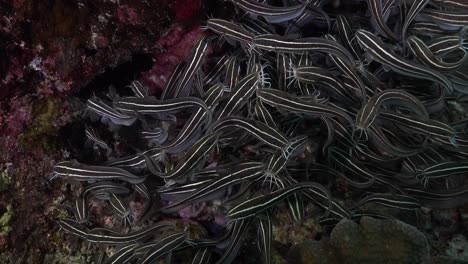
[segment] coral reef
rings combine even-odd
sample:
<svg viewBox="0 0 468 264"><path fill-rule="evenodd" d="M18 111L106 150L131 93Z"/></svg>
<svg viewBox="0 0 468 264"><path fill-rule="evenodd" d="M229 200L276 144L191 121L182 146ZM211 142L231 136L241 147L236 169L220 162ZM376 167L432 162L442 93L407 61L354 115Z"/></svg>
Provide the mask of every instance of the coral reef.
<svg viewBox="0 0 468 264"><path fill-rule="evenodd" d="M324 239L320 241L306 241L298 245L292 247L289 253L290 263L306 263L310 264L317 263L429 263L430 259L430 255L429 246L424 235L415 228L402 222L396 220L390 221L377 220L369 217L364 217L360 220L359 224L349 220L342 220L332 231L329 239Z"/></svg>

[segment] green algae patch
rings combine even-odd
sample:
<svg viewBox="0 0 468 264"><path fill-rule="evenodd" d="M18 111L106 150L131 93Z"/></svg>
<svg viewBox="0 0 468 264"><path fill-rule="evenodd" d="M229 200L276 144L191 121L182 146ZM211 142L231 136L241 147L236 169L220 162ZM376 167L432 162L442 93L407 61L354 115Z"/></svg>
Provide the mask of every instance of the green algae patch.
<svg viewBox="0 0 468 264"><path fill-rule="evenodd" d="M24 134L21 135L19 139L20 144L26 147L31 144L42 147L46 150L55 149L55 141L53 137L57 130L57 121L63 117L61 111L63 107L62 103L60 103L58 99L52 98L48 98L44 99L40 99L33 103L33 107L32 114L33 116L31 125L27 129Z"/></svg>
<svg viewBox="0 0 468 264"><path fill-rule="evenodd" d="M6 210L0 217L0 236L2 236L8 234L11 230L10 222L14 215L13 210L11 205L7 205Z"/></svg>
<svg viewBox="0 0 468 264"><path fill-rule="evenodd" d="M3 169L5 170L0 171L0 192L2 192L8 189L13 183L13 179L8 173L8 169Z"/></svg>

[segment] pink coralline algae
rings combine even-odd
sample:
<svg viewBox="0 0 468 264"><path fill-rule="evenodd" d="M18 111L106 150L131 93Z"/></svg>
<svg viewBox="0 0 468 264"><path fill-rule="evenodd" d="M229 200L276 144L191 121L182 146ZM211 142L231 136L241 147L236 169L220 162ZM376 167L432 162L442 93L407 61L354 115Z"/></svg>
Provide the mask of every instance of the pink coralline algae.
<svg viewBox="0 0 468 264"><path fill-rule="evenodd" d="M118 18L118 20L124 23L132 25L136 25L140 23L138 15L135 10L127 5L122 5L118 7L115 13L116 17Z"/></svg>
<svg viewBox="0 0 468 264"><path fill-rule="evenodd" d="M180 26L174 26L158 41L158 43L164 51L154 54L154 64L151 70L143 74L144 83L149 87L152 93L156 94L160 93L165 86L171 74L177 65L188 56L196 42L206 34L203 30L198 27L194 27L188 30L185 29Z"/></svg>

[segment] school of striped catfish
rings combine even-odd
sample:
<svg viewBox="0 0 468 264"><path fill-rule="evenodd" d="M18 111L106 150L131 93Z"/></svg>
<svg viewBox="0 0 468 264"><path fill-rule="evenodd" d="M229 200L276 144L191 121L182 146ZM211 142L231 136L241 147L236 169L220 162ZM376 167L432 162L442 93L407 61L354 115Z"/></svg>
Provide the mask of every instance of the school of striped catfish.
<svg viewBox="0 0 468 264"><path fill-rule="evenodd" d="M169 261L173 253L189 250L193 251L192 263L234 263L246 233L254 231L258 236L256 242L264 263L271 263L273 217L277 208L287 208L292 222L300 225L305 218L317 217L322 225L332 226L344 219L358 220L363 216L392 220L394 216L367 210L369 203L415 212L423 208L455 208L468 202L468 187L466 180L468 169L468 137L467 133L468 71L467 52L468 0L374 0L330 1L322 0L290 1L230 0L217 3L234 9L235 17L231 19L219 18L213 13L203 26L208 34L197 42L188 58L177 66L160 96L150 95L144 85L135 80L130 86L133 96L121 95L118 90L101 97L94 96L87 101L87 112L113 127L130 127L135 138L147 147L136 154L122 157L111 156L112 148L93 127L87 127L86 136L110 158L103 164L84 164L74 160L59 162L54 169L54 177L62 177L82 185L82 190L74 204L74 219L63 219L58 222L63 230L92 244L115 246L117 253L105 259L105 263L156 263L162 257ZM177 212L198 203L217 201L229 222L222 236L192 239L186 230L177 230L168 217L178 217ZM89 202L94 199L108 201L115 213L131 231L125 232L96 225L89 213ZM129 199L136 196L145 199L145 208L137 220L129 205ZM346 183L346 196L336 188L337 179Z"/></svg>

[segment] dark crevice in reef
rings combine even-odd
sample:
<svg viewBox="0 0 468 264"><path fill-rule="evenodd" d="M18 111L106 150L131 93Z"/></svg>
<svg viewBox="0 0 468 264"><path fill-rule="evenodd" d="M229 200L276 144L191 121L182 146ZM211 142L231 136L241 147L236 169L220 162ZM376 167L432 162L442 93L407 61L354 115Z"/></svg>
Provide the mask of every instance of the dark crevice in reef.
<svg viewBox="0 0 468 264"><path fill-rule="evenodd" d="M109 86L113 86L124 95L130 95L131 91L128 89L121 89L128 85L134 80L139 79L141 73L150 70L153 65L151 54L135 54L130 61L117 66L113 68L107 68L103 73L96 76L84 87L80 91L79 96L83 98L88 98L94 94L105 93L108 91Z"/></svg>

